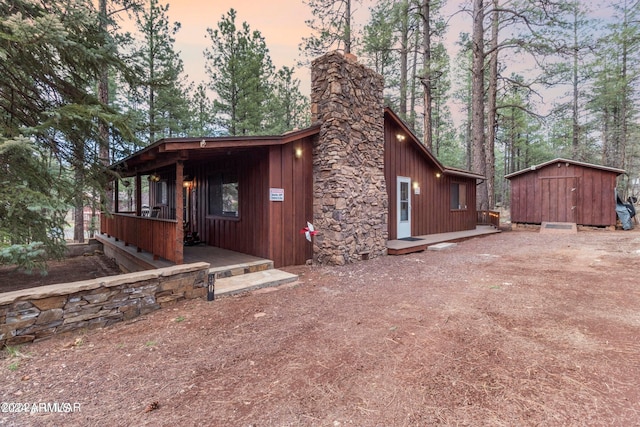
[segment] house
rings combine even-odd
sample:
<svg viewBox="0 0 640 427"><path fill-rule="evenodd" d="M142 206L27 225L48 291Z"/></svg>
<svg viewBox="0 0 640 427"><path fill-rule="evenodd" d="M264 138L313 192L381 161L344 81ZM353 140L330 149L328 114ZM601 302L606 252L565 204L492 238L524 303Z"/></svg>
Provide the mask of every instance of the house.
<svg viewBox="0 0 640 427"><path fill-rule="evenodd" d="M504 176L511 181L511 223L540 224L544 222L564 222L590 226L616 226L616 191L617 177L625 172L624 170L559 158Z"/></svg>
<svg viewBox="0 0 640 427"><path fill-rule="evenodd" d="M168 138L160 140L111 166L121 177L135 180L136 194L140 194L144 183L149 183L150 203L155 208L151 217L143 216L142 203L136 202L135 211L122 213L116 201L113 215L103 217L102 232L175 263L182 263L184 237L196 234L206 244L273 260L276 267L303 264L310 259L323 264L343 264L386 254L388 240L418 235L476 229L476 184L483 176L466 171L444 167L423 145L395 113L383 105L383 81L381 76L360 64L352 57L332 51L312 63L311 127L277 136L235 136L208 138ZM302 231L311 222L318 232L310 243Z"/></svg>

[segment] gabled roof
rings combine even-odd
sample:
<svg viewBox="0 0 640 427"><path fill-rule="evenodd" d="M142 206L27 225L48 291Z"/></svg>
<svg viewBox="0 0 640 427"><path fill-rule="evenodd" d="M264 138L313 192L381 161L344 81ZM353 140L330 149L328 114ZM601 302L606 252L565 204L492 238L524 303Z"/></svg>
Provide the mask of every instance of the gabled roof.
<svg viewBox="0 0 640 427"><path fill-rule="evenodd" d="M190 152L195 152L199 154L214 153L219 150L240 149L278 145L282 145L311 136L320 134L321 124L316 124L304 129L291 131L281 135L261 136L231 136L213 137L163 138L125 158L111 165L112 170L128 170L129 172L155 169L161 166L172 164L179 160L185 160ZM484 176L470 171L444 166L421 142L411 129L397 114L387 107L384 114L399 126L423 156L431 161L442 174L484 180Z"/></svg>
<svg viewBox="0 0 640 427"><path fill-rule="evenodd" d="M397 124L409 137L409 139L423 155L436 165L436 166L443 174L485 180L485 176L466 170L444 166L427 148L420 140L411 129L390 107L385 107L385 114Z"/></svg>
<svg viewBox="0 0 640 427"><path fill-rule="evenodd" d="M561 158L558 158L536 165L531 166L528 168L506 175L505 174L505 178L510 179L516 176L531 172L548 166L553 164L560 163L572 164L573 165L590 168L616 173L617 175L624 174L625 170L616 168L598 165L587 163Z"/></svg>

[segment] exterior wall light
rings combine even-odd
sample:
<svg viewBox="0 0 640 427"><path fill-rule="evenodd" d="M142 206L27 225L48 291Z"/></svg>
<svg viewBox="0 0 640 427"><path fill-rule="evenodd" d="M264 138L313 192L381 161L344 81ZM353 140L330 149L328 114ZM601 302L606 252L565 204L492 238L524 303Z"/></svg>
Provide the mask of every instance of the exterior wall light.
<svg viewBox="0 0 640 427"><path fill-rule="evenodd" d="M298 147L296 147L294 153L295 153L295 157L299 159L300 158L302 157L302 148Z"/></svg>
<svg viewBox="0 0 640 427"><path fill-rule="evenodd" d="M436 173L436 178L440 178L441 177L441 173L439 172Z"/></svg>
<svg viewBox="0 0 640 427"><path fill-rule="evenodd" d="M405 135L401 134L397 134L396 136L397 140L401 142L405 140Z"/></svg>

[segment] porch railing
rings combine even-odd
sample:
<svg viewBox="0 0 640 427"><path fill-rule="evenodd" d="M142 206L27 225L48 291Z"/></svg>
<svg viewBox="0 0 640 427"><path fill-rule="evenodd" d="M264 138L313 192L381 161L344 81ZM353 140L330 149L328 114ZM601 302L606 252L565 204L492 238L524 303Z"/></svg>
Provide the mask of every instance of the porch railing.
<svg viewBox="0 0 640 427"><path fill-rule="evenodd" d="M124 214L116 213L109 216L104 214L101 217L101 233L102 233L121 241L126 245L131 245L137 247L138 251L144 251L152 254L156 260L160 257L176 263L182 262L177 259L176 248L177 241L176 238L176 220L171 220L137 216L129 214Z"/></svg>
<svg viewBox="0 0 640 427"><path fill-rule="evenodd" d="M500 226L500 213L497 211L477 211L477 225L491 225L497 228L501 227Z"/></svg>

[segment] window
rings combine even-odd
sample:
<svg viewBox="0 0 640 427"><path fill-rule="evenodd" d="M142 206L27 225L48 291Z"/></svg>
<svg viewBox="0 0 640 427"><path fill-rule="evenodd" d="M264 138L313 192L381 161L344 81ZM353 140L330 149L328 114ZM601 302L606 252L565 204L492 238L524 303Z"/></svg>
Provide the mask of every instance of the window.
<svg viewBox="0 0 640 427"><path fill-rule="evenodd" d="M400 182L400 221L409 221L409 182Z"/></svg>
<svg viewBox="0 0 640 427"><path fill-rule="evenodd" d="M450 206L452 210L467 210L466 191L466 184L456 183L452 183L451 186L451 206Z"/></svg>
<svg viewBox="0 0 640 427"><path fill-rule="evenodd" d="M211 175L208 178L208 211L209 215L238 217L238 205L239 195L238 188L239 188L237 175L234 173L225 172Z"/></svg>
<svg viewBox="0 0 640 427"><path fill-rule="evenodd" d="M168 205L168 191L167 182L165 181L160 181L155 183L156 187L156 193L155 198L156 204Z"/></svg>

